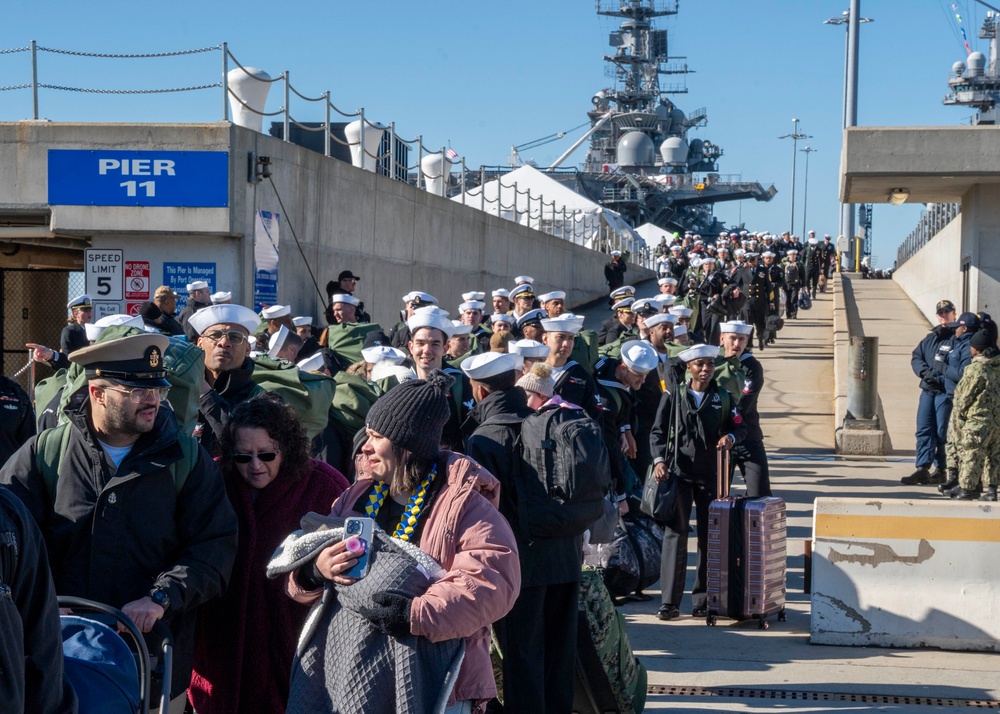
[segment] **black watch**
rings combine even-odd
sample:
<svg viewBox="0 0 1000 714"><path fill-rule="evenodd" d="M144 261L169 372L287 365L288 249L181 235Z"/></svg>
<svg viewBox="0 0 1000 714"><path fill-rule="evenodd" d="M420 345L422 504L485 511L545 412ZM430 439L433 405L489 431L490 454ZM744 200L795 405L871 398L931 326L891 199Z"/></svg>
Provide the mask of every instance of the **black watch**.
<svg viewBox="0 0 1000 714"><path fill-rule="evenodd" d="M170 599L165 589L155 588L149 592L150 599L156 604L162 607L165 614L170 610Z"/></svg>

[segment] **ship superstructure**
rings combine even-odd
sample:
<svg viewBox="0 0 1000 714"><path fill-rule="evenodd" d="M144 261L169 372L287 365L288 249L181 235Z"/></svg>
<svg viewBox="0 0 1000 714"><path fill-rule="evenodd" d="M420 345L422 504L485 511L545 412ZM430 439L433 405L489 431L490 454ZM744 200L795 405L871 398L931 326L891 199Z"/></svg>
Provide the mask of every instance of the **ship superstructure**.
<svg viewBox="0 0 1000 714"><path fill-rule="evenodd" d="M954 64L948 80L951 93L945 96L943 103L947 105L969 106L978 109L972 119L973 124L993 125L997 123L997 104L1000 97L1000 67L997 62L998 46L998 30L1000 30L1000 13L988 10L978 36L989 41L989 57L978 51L971 52L965 61L959 61Z"/></svg>

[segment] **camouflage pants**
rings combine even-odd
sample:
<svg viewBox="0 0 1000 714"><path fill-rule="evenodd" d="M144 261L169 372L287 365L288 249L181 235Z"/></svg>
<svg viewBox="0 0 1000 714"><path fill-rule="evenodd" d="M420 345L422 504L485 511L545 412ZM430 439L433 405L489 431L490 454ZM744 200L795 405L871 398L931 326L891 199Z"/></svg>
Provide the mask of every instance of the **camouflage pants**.
<svg viewBox="0 0 1000 714"><path fill-rule="evenodd" d="M978 489L981 483L983 487L1000 485L1000 432L991 424L986 425L972 424L956 418L954 411L950 421L946 451L947 465L958 469L959 486L969 490Z"/></svg>

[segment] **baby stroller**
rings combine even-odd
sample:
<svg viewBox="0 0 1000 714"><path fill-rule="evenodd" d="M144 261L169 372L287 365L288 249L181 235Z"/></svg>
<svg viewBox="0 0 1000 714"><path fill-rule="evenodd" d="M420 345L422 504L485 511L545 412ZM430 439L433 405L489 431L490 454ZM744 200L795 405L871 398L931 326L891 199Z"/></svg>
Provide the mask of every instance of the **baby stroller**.
<svg viewBox="0 0 1000 714"><path fill-rule="evenodd" d="M61 616L65 672L79 699L79 714L149 714L153 667L143 635L128 616L118 609L97 602L75 597L58 597L59 607L72 609L74 614ZM161 621L155 624L152 632L162 640L162 678L160 711L167 714L170 695L173 641L169 628ZM123 624L132 647L110 625Z"/></svg>

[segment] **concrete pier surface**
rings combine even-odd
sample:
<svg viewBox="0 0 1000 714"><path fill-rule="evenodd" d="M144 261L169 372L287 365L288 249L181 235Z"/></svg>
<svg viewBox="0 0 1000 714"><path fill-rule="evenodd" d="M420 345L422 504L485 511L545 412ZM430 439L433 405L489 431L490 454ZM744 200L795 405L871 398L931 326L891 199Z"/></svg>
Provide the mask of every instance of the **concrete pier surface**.
<svg viewBox="0 0 1000 714"><path fill-rule="evenodd" d="M833 364L833 307L840 294L819 294L811 310L786 323L775 345L758 354L765 370L765 386L759 401L774 493L786 499L788 511L788 619L761 631L755 622L736 623L721 619L714 628L690 616L691 603L687 594L681 604L682 618L665 623L654 618L660 603L658 584L647 591L653 601L623 605L631 644L648 671L649 689L646 710L688 712L964 711L973 708L1000 710L1000 653L967 653L936 650L823 646L810 644L810 596L804 593L804 542L811 538L813 499L822 496L941 499L934 487L901 485L899 479L913 470L913 434L918 385L909 368L909 353L930 326L892 281L862 281L859 275L850 275L851 293L863 333L880 337L880 398L894 453L885 457L834 457L833 447L835 380ZM589 316L610 315L605 304L581 311ZM638 286L641 297L656 293L654 281ZM688 593L694 576L694 552L689 555ZM999 616L984 609L982 618ZM833 280L831 290L840 290L839 281ZM737 474L734 491L742 490Z"/></svg>

